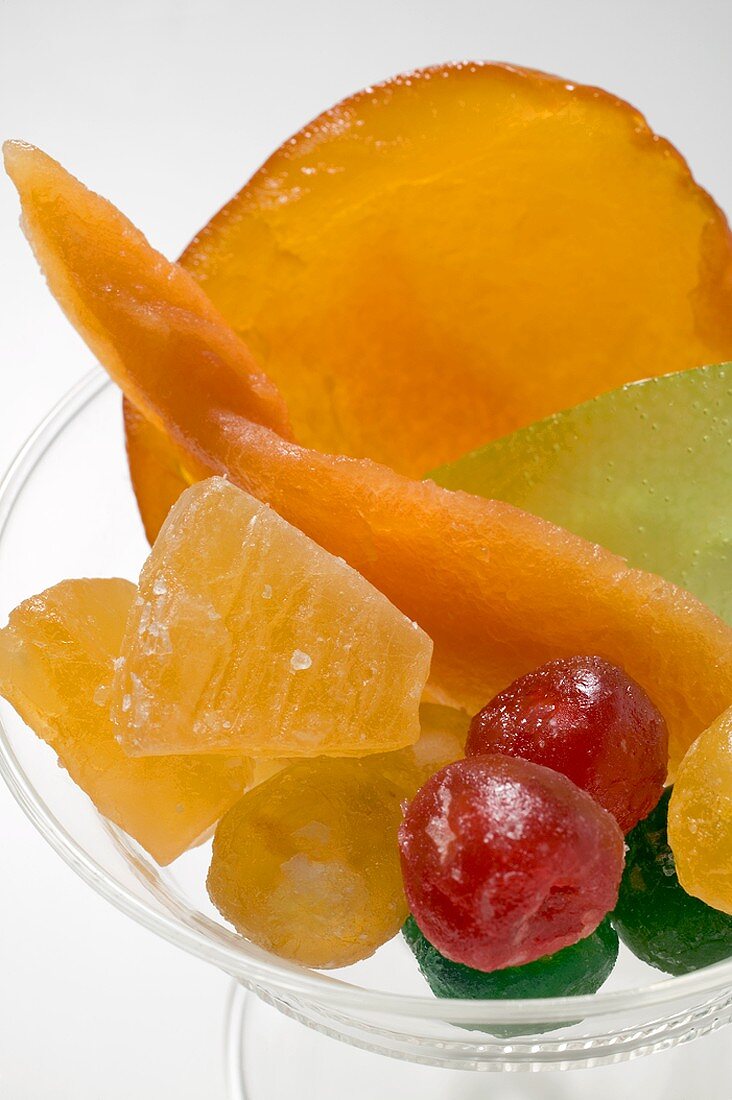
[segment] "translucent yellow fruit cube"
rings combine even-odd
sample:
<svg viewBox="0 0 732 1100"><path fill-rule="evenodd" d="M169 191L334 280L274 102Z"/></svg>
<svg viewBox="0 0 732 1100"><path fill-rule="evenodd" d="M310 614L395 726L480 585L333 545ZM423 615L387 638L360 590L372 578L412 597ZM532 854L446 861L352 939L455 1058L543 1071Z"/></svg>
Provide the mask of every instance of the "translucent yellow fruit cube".
<svg viewBox="0 0 732 1100"><path fill-rule="evenodd" d="M273 510L219 477L191 486L173 507L142 572L139 593L129 617L113 689L113 713L125 751L137 756L176 753L237 753L257 757L358 756L401 748L418 740L418 707L429 670L432 640L357 572L280 518Z"/></svg>
<svg viewBox="0 0 732 1100"><path fill-rule="evenodd" d="M73 780L88 794L100 812L137 840L160 864L167 864L206 835L220 817L252 782L252 764L241 759L188 757L128 758L118 743L117 732L109 717L109 696L114 660L119 652L126 619L136 592L133 584L121 579L67 580L26 601L11 613L9 623L0 633L0 692L41 739L52 747Z"/></svg>

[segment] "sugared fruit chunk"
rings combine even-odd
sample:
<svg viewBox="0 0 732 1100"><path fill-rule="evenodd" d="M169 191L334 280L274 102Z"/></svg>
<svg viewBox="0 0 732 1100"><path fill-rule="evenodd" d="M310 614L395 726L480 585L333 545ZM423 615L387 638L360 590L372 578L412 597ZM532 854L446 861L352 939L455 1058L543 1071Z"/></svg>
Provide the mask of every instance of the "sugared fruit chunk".
<svg viewBox="0 0 732 1100"><path fill-rule="evenodd" d="M190 245L182 260L280 388L288 404L297 440L315 449L375 459L413 476L530 422L636 378L732 357L732 241L724 215L694 180L679 153L652 132L637 110L606 92L515 66L476 63L440 66L400 76L351 96L320 116L282 146Z"/></svg>
<svg viewBox="0 0 732 1100"><path fill-rule="evenodd" d="M428 673L432 646L428 637L346 563L331 556L270 509L223 479L213 478L189 488L172 511L141 574L139 594L129 617L114 683L113 712L124 749L134 755L177 753L241 753L253 757L349 756L400 748L416 741L419 733L418 707Z"/></svg>
<svg viewBox="0 0 732 1100"><path fill-rule="evenodd" d="M466 756L498 753L528 759L566 775L614 816L624 834L649 813L661 796L667 769L668 737L664 719L640 686L621 669L593 655L554 660L520 678L495 697L473 718L466 746Z"/></svg>
<svg viewBox="0 0 732 1100"><path fill-rule="evenodd" d="M432 991L436 996L448 998L501 999L543 998L584 995L596 992L612 972L618 954L618 938L608 918L604 919L590 935L556 952L520 966L486 972L454 962L444 956L427 940L411 915L403 927L403 935Z"/></svg>
<svg viewBox="0 0 732 1100"><path fill-rule="evenodd" d="M669 808L668 833L680 882L686 891L712 907L732 915L732 706L704 732L690 749L680 766Z"/></svg>
<svg viewBox="0 0 732 1100"><path fill-rule="evenodd" d="M397 933L407 914L400 869L397 836L403 790L384 777L375 756L360 760L334 759L298 761L247 794L225 815L217 827L207 885L210 897L222 915L250 940L277 955L314 968L344 967L366 957Z"/></svg>
<svg viewBox="0 0 732 1100"><path fill-rule="evenodd" d="M667 721L674 762L696 738L728 705L732 694L732 631L695 598L652 575L630 569L623 560L549 523L508 505L412 480L374 462L324 454L295 445L226 405L229 384L252 384L228 358L219 355L219 323L202 310L194 347L189 345L194 300L181 312L161 275L161 256L136 236L134 277L149 306L118 315L102 341L95 311L99 294L119 304L129 300L129 279L120 270L118 256L133 231L122 215L35 148L12 144L5 159L21 196L24 227L59 303L137 408L184 447L189 465L223 473L334 554L344 558L435 640L429 699L473 712L518 676L552 659L575 653L596 653L621 666L646 690ZM173 342L185 352L185 385L168 359L166 368L156 369L157 344L150 331L149 314L167 317ZM199 337L212 328L209 345Z"/></svg>
<svg viewBox="0 0 732 1100"><path fill-rule="evenodd" d="M623 862L623 837L613 817L563 775L522 759L495 755L474 757L450 765L427 781L409 805L399 833L404 883L410 910L425 936L446 958L486 972L522 965L568 946L591 934L615 903Z"/></svg>
<svg viewBox="0 0 732 1100"><path fill-rule="evenodd" d="M396 754L409 775L409 781L413 786L409 793L410 797L434 774L447 765L463 757L470 718L466 713L452 708L435 704L423 703L419 710L420 734L418 741Z"/></svg>
<svg viewBox="0 0 732 1100"><path fill-rule="evenodd" d="M626 838L626 861L616 907L611 918L623 942L643 961L668 973L679 975L710 965L732 956L732 917L712 908L686 892L680 884L667 834L668 806L672 791L668 789L649 816L637 825Z"/></svg>
<svg viewBox="0 0 732 1100"><path fill-rule="evenodd" d="M167 864L199 840L239 797L253 779L251 764L239 759L191 757L128 758L119 745L109 714L109 696L114 662L119 652L127 614L135 595L135 585L120 579L67 580L19 605L11 614L9 623L0 633L0 690L34 732L52 747L73 780L88 794L100 812L137 840L161 864Z"/></svg>
<svg viewBox="0 0 732 1100"><path fill-rule="evenodd" d="M631 565L658 574L692 592L732 624L732 512L719 504L727 498L732 477L732 363L685 371L628 385L515 432L433 472L430 476L440 485L506 501L556 523L627 558Z"/></svg>

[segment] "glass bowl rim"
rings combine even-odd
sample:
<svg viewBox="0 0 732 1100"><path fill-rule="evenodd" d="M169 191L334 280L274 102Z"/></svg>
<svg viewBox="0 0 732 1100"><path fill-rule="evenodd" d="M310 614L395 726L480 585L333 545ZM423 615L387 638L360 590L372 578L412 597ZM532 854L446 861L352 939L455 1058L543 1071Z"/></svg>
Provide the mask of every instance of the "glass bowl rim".
<svg viewBox="0 0 732 1100"><path fill-rule="evenodd" d="M322 1005L446 1022L517 1023L562 1022L580 1015L585 1019L671 1003L690 996L709 993L732 986L732 959L682 976L670 977L631 989L578 996L539 999L486 1001L448 999L367 989L328 974L277 962L245 957L246 940L235 946L214 942L201 931L160 912L117 881L97 861L88 855L48 808L25 773L12 748L7 731L0 716L0 775L33 825L69 867L101 896L141 925L188 952L211 963L248 985L308 998ZM113 384L98 365L91 369L50 409L21 447L0 482L0 548L17 500L31 474L55 440L88 404Z"/></svg>

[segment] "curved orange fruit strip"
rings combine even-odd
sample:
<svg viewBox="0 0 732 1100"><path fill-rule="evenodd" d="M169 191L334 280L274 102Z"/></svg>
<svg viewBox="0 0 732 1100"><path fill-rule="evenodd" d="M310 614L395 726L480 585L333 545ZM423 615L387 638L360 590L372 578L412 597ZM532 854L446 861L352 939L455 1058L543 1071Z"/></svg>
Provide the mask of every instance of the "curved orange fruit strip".
<svg viewBox="0 0 732 1100"><path fill-rule="evenodd" d="M129 287L118 283L117 257L129 223L46 156L28 146L12 146L7 157L8 169L21 195L25 229L55 296L115 379L150 420L164 427L202 469L223 475L273 506L283 517L356 568L434 639L432 700L474 710L514 678L549 659L576 653L596 653L623 666L648 692L669 723L673 767L691 742L732 701L732 631L695 598L656 576L629 568L622 559L564 530L509 505L415 481L371 461L326 455L290 442L216 399L227 394L237 364L219 355L207 355L190 311L175 339L198 400L180 400L171 361L156 362L157 341L145 313L98 302L125 300ZM153 314L174 317L164 291L173 281L160 278L160 256L139 237L133 285L149 301ZM100 333L92 326L110 311L115 333ZM207 329L214 347L226 338L212 323Z"/></svg>
<svg viewBox="0 0 732 1100"><path fill-rule="evenodd" d="M181 259L285 396L297 440L318 450L373 458L413 477L529 423L636 379L732 358L732 238L722 211L694 181L683 159L631 106L604 92L502 64L446 65L402 76L349 97L285 142L237 195L197 236ZM144 514L156 475L140 458L134 477ZM131 452L144 451L148 437L138 431L129 443Z"/></svg>
<svg viewBox="0 0 732 1100"><path fill-rule="evenodd" d="M231 330L191 275L153 250L141 232L108 201L88 191L83 206L72 203L56 186L61 170L56 161L22 142L5 142L5 167L24 197L24 216L31 219L32 213L65 229L56 239L57 249L44 254L42 267L57 298L74 313L74 322L101 363L115 363L114 372L127 373L127 360L146 355L150 378L167 391L171 411L191 401L193 393L200 404L204 395L213 406L230 407L251 420L269 425L284 436L290 436L289 415L276 386L257 368L246 346ZM135 391L131 400L139 406L145 398ZM164 422L153 417L153 423L162 428ZM94 249L88 252L88 240L94 240Z"/></svg>
<svg viewBox="0 0 732 1100"><path fill-rule="evenodd" d="M149 421L128 399L124 397L123 408L126 447L130 476L140 515L148 541L153 544L169 512L180 496L197 479L185 469L185 456L173 446L166 433Z"/></svg>

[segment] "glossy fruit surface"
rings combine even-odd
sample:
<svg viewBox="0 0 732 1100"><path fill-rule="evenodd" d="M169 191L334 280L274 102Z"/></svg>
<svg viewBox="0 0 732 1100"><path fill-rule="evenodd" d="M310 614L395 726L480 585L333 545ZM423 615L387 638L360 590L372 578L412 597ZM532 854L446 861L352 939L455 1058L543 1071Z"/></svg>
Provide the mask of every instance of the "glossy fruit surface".
<svg viewBox="0 0 732 1100"><path fill-rule="evenodd" d="M402 789L385 778L376 757L359 760L328 759L297 762L245 795L218 824L214 840L213 857L207 883L212 902L239 932L263 948L307 966L330 968L348 965L366 957L397 933L406 915L396 836L401 814Z"/></svg>
<svg viewBox="0 0 732 1100"><path fill-rule="evenodd" d="M605 918L589 936L557 952L521 966L486 973L452 961L441 954L423 935L411 914L402 928L403 935L433 993L438 997L488 999L514 999L586 995L597 991L611 973L618 954L618 938L609 920Z"/></svg>
<svg viewBox="0 0 732 1100"><path fill-rule="evenodd" d="M518 676L554 658L588 652L623 666L662 711L669 727L672 769L698 734L724 710L732 696L732 631L696 600L657 577L634 570L609 553L512 506L438 488L432 483L414 481L369 461L330 456L295 445L273 431L216 402L225 399L237 366L215 352L219 345L218 320L208 355L196 335L184 398L172 365L151 367L158 345L140 311L119 312L127 298L116 258L132 231L124 218L37 149L13 145L6 161L21 195L25 228L54 294L115 379L150 420L165 424L184 449L188 466L227 476L334 554L341 556L432 637L435 645L430 687L431 699L473 712ZM149 303L162 298L152 314L181 319L166 296L167 277L161 277L162 258L137 235L135 277ZM115 299L113 329L102 339L91 314L99 293ZM189 322L175 334L186 345Z"/></svg>
<svg viewBox="0 0 732 1100"><path fill-rule="evenodd" d="M160 864L167 864L201 839L253 780L252 764L237 758L177 757L132 760L123 752L109 714L109 701L114 659L118 658L127 615L135 595L135 585L120 579L67 580L24 602L11 613L9 624L0 633L0 691L41 739L52 747L72 779L88 794L100 812L137 840Z"/></svg>
<svg viewBox="0 0 732 1100"><path fill-rule="evenodd" d="M671 790L666 790L656 809L626 837L626 861L616 907L611 918L622 940L640 959L670 974L684 974L732 957L732 917L712 908L686 892L680 884L667 834L667 816Z"/></svg>
<svg viewBox="0 0 732 1100"><path fill-rule="evenodd" d="M495 755L470 758L448 766L428 780L408 806L398 835L408 907L426 938L447 958L479 970L492 971L523 965L573 944L592 933L615 903L623 862L623 839L616 823L592 798L559 773L521 759Z"/></svg>
<svg viewBox="0 0 732 1100"><path fill-rule="evenodd" d="M375 459L413 477L488 440L633 379L732 357L732 241L723 213L694 182L681 155L651 131L638 111L608 93L507 64L442 65L395 78L344 99L285 142L186 250L182 260L286 397L297 440L319 450Z"/></svg>
<svg viewBox="0 0 732 1100"><path fill-rule="evenodd" d="M264 505L222 478L211 478L189 488L170 513L140 576L139 596L129 616L113 685L112 711L124 749L134 755L177 753L241 753L251 757L349 756L401 748L416 741L420 731L418 709L429 669L432 646L429 638L354 570L322 549Z"/></svg>
<svg viewBox="0 0 732 1100"><path fill-rule="evenodd" d="M732 706L697 739L680 766L669 809L668 832L680 882L686 891L716 909L732 916Z"/></svg>
<svg viewBox="0 0 732 1100"><path fill-rule="evenodd" d="M518 679L492 700L473 718L466 746L466 756L497 753L520 757L565 774L614 816L624 834L649 813L661 796L667 769L668 737L665 720L643 690L621 669L595 656L579 656L550 662Z"/></svg>
<svg viewBox="0 0 732 1100"><path fill-rule="evenodd" d="M469 716L464 712L436 704L424 703L420 707L420 737L414 744L403 749L401 753L407 760L417 779L412 795L431 776L448 764L464 757L469 721Z"/></svg>
<svg viewBox="0 0 732 1100"><path fill-rule="evenodd" d="M368 759L378 765L382 774L402 790L405 798L411 798L427 779L448 764L463 757L469 719L465 713L448 707L423 702L419 708L419 737L415 742L402 749L370 755ZM294 758L260 758L252 760L253 776L252 787L294 763Z"/></svg>
<svg viewBox="0 0 732 1100"><path fill-rule="evenodd" d="M154 543L170 510L183 492L198 479L186 469L186 457L168 443L168 437L141 414L126 398L123 405L126 445L130 475L145 533L150 544Z"/></svg>
<svg viewBox="0 0 732 1100"><path fill-rule="evenodd" d="M732 513L721 505L732 479L732 364L723 363L635 383L548 418L494 442L430 474L439 485L509 502L558 524L627 558L631 565L656 573L694 593L732 624Z"/></svg>

